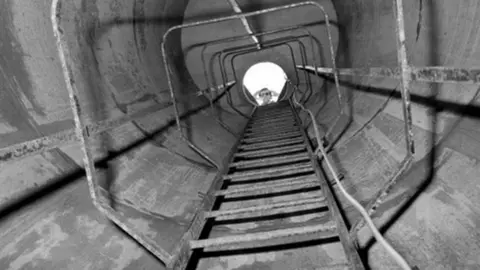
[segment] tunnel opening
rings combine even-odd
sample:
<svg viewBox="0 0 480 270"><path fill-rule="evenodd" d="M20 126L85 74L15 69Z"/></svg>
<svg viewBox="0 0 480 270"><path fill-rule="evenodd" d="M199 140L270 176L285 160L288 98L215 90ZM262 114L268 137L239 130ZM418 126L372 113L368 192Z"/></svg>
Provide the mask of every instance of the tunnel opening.
<svg viewBox="0 0 480 270"><path fill-rule="evenodd" d="M243 86L251 95L256 103L261 106L277 102L283 91L286 83L286 73L280 66L272 62L261 62L253 65L248 69L243 78ZM246 94L246 98L250 99L250 97Z"/></svg>

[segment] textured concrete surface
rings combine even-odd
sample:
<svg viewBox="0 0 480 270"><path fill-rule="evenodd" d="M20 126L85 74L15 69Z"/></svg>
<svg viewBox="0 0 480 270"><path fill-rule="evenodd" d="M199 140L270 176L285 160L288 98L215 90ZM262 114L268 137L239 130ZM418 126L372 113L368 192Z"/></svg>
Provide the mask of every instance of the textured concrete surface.
<svg viewBox="0 0 480 270"><path fill-rule="evenodd" d="M401 184L378 211L375 222L385 227L387 237L409 261L425 269L477 269L479 254L478 164L480 157L478 134L480 127L478 103L474 104L462 116L461 106L470 102L478 90L478 85L412 84L412 95L417 152L415 165L401 180ZM91 203L81 167L81 153L78 145L68 145L10 164L0 164L0 269L160 269L162 265L102 217ZM118 117L141 108L170 101L160 50L160 38L169 26L181 23L185 15L188 21L233 13L226 1L188 1L118 0L98 1L76 0L66 1L62 9L62 22L75 62L73 71L81 92L80 101L89 122ZM198 193L206 191L215 173L204 169L205 162L181 141L176 130L171 127L172 108L168 107L150 116L118 128L94 140L95 157L106 157L116 151L122 154L108 160L108 166L114 174L102 174L101 184L112 192L131 226L168 249L180 238L200 201ZM54 42L50 19L50 1L5 1L0 2L0 148L72 128L73 120ZM391 176L404 154L403 122L398 95L398 82L393 80L341 77L342 87L351 105L353 119L332 155L339 170L346 174L345 185L365 205L379 186ZM411 63L418 66L435 65L474 67L480 64L479 40L480 2L476 0L404 0L408 55ZM335 24L333 31L339 67L395 66L397 57L392 2L383 0L356 1L323 1ZM181 112L187 112L207 102L194 94L197 90L205 87L198 50L188 51L188 46L220 37L244 34L239 20L212 27L172 34L169 52L179 83L175 84ZM203 260L200 267L206 269L275 269L308 268L324 257L337 258L334 246L326 256L318 256L327 249L311 247L280 254L241 255ZM221 163L235 141L234 137L216 124L210 112L205 110L182 122L190 139ZM328 128L338 113L333 87L316 80L317 93L311 97L308 104L315 112L323 128ZM285 25L321 20L313 9L302 9L292 15L281 13L255 20L251 26L259 31ZM372 269L396 269L379 245L371 242L368 231L362 230L360 239L365 255ZM256 61L271 59L289 65L283 49L239 59L239 75ZM230 112L223 98L222 118L235 131L240 132L246 120ZM248 11L290 1L238 1ZM322 43L322 63L330 66L324 28L316 30L311 31ZM162 129L155 139L126 151L121 151L156 129ZM339 195L348 222L353 223L359 214ZM436 162L429 161L433 133L441 143L436 150ZM233 92L236 105L244 105L243 95ZM405 197L418 192L411 202L405 202ZM368 122L368 127L353 137L357 130ZM343 129L341 125L334 130L333 138ZM429 175L433 163L437 174ZM247 112L252 108L245 106L241 109ZM214 46L208 53L220 49ZM434 102L433 96L444 102Z"/></svg>

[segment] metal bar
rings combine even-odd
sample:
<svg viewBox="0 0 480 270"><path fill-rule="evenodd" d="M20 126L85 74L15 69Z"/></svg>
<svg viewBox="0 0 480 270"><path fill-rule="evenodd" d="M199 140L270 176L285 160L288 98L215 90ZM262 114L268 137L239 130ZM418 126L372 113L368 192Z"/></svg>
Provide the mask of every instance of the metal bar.
<svg viewBox="0 0 480 270"><path fill-rule="evenodd" d="M215 179L210 187L208 192L204 198L200 207L196 213L187 231L172 251L172 259L167 265L168 269L185 269L189 258L192 253L189 244L190 240L198 239L205 224L205 213L213 207L215 199L215 193L221 186L223 182L223 176L229 171L228 164L233 161L235 153L240 145L240 140L237 140L236 144L230 149L229 158L225 160L222 171L218 173ZM255 111L253 109L252 116Z"/></svg>
<svg viewBox="0 0 480 270"><path fill-rule="evenodd" d="M293 139L288 139L275 141L271 142L271 141L267 142L255 143L245 145L241 145L240 148L241 149L245 151L256 150L268 149L287 145L294 145L303 142L303 139L299 138L291 138Z"/></svg>
<svg viewBox="0 0 480 270"><path fill-rule="evenodd" d="M411 77L411 81L416 82L448 83L457 83L476 84L480 83L480 69L469 69L449 67L440 67L430 66L428 67L410 67ZM375 77L397 79L401 79L401 71L397 68L393 68L377 67L375 68L340 68L336 70L339 76ZM306 66L305 69L309 71L315 71L321 74L333 74L333 68L320 67ZM298 65L297 68L303 69L304 67Z"/></svg>
<svg viewBox="0 0 480 270"><path fill-rule="evenodd" d="M210 239L191 241L191 248L196 249L201 248L216 247L221 246L225 249L223 246L227 245L231 245L237 243L254 242L259 243L259 246L264 246L266 241L278 238L295 237L293 236L308 235L311 239L311 235L320 232L327 232L329 237L335 236L334 232L335 230L335 226L334 222L329 222L324 224L296 228L282 229L273 231L253 233L231 236L222 237ZM299 242L297 240L292 242Z"/></svg>
<svg viewBox="0 0 480 270"><path fill-rule="evenodd" d="M220 190L215 193L216 196L231 196L235 195L240 196L245 196L246 193L249 196L255 194L266 194L278 192L286 188L290 190L295 189L302 189L315 187L319 187L318 181L310 176L311 177L300 177L297 179L291 179L275 181L271 183L261 184L247 185L247 187L229 188L230 189Z"/></svg>
<svg viewBox="0 0 480 270"><path fill-rule="evenodd" d="M234 219L266 215L270 215L282 213L292 212L292 209L287 208L300 206L309 207L314 207L318 208L320 203L320 207L324 207L325 203L324 202L325 198L317 196L311 198L294 200L261 205L254 206L236 209L232 209L212 211L206 213L204 218L223 218L222 221L226 218L230 219Z"/></svg>
<svg viewBox="0 0 480 270"><path fill-rule="evenodd" d="M389 193L405 171L406 171L410 168L412 164L414 159L412 155L407 155L404 160L400 163L399 168L393 177L381 188L379 190L373 197L370 201L365 208L369 216L372 216L376 211L378 207L384 200ZM352 226L350 230L350 234L353 241L358 241L357 237L358 237L357 233L365 224L365 219L361 216Z"/></svg>
<svg viewBox="0 0 480 270"><path fill-rule="evenodd" d="M250 34L253 41L257 46L259 48L261 48L261 45L258 38L255 36L248 21L246 17L242 16L240 19L245 28L247 33ZM228 0L229 3L232 7L236 14L241 14L243 13L238 3L234 0Z"/></svg>
<svg viewBox="0 0 480 270"><path fill-rule="evenodd" d="M280 156L269 157L265 157L252 160L247 160L239 161L235 162L230 165L231 168L244 169L249 169L259 167L273 166L277 166L282 164L298 162L307 160L310 157L304 152L294 154L284 154Z"/></svg>
<svg viewBox="0 0 480 270"><path fill-rule="evenodd" d="M320 169L319 161L317 158L317 151L314 152L309 141L306 133L304 129L302 129L303 137L307 146L308 151L310 154L314 170L317 176L323 192L328 204L332 219L336 225L336 229L342 244L345 254L353 269L365 269L359 255L349 234L344 220L334 197L333 197L331 188L327 183ZM295 109L295 105L299 106L303 110L309 114L314 122L314 127L317 138L319 141L321 138L318 132L318 128L315 128L316 122L312 112L308 110L296 101L294 95L292 95L291 104L292 109L295 113L295 118L299 125L302 123Z"/></svg>
<svg viewBox="0 0 480 270"><path fill-rule="evenodd" d="M285 146L280 146L276 148L272 149L264 150L251 151L241 152L235 154L236 157L251 158L255 158L267 156L289 153L293 153L305 150L305 147L302 143L301 145Z"/></svg>
<svg viewBox="0 0 480 270"><path fill-rule="evenodd" d="M223 179L226 180L230 179L234 181L255 180L266 178L270 178L305 173L313 171L313 169L309 161L305 163L290 165L253 171L242 172L238 172L224 176Z"/></svg>
<svg viewBox="0 0 480 270"><path fill-rule="evenodd" d="M75 134L80 140L89 191L93 202L94 206L108 218L159 259L167 264L171 259L170 254L147 239L138 234L131 228L124 223L116 212L109 206L108 202L104 202L104 197L101 201L101 195L98 190L93 155L88 144L88 138L81 107L78 96L78 91L73 73L73 64L63 30L60 24L61 15L60 14L62 6L60 0L53 0L51 7L51 19L53 31L56 40L56 44L63 74L65 81L74 118L75 126Z"/></svg>
<svg viewBox="0 0 480 270"><path fill-rule="evenodd" d="M403 104L403 115L404 113L406 144L408 153L413 154L415 153L415 147L413 137L413 130L410 95L411 73L407 57L406 41L404 20L403 7L403 0L394 0L395 5L394 6L394 14L396 14L396 23L397 40L398 60L399 68L401 72L401 86L402 84L401 92Z"/></svg>

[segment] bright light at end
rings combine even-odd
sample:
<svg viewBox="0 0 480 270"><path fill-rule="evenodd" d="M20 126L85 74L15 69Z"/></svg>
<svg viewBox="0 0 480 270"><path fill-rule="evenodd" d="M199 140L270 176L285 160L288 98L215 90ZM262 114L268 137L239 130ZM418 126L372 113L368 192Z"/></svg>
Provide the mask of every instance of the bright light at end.
<svg viewBox="0 0 480 270"><path fill-rule="evenodd" d="M276 102L278 100L279 96L285 85L286 81L286 75L282 68L276 64L269 62L262 62L256 64L249 68L245 75L243 79L243 85L250 93L255 99L259 105L264 105L270 103Z"/></svg>

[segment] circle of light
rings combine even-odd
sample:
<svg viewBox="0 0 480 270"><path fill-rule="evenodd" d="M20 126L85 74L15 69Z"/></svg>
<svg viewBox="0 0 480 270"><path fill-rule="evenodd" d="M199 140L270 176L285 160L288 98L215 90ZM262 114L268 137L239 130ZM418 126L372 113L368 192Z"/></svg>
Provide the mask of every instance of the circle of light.
<svg viewBox="0 0 480 270"><path fill-rule="evenodd" d="M250 67L245 74L243 80L243 85L256 100L257 104L262 104L262 99L257 98L253 95L260 90L266 88L275 92L279 95L272 98L272 102L276 102L279 96L285 85L286 81L286 75L283 69L278 65L274 63L270 62L260 62Z"/></svg>

